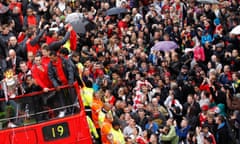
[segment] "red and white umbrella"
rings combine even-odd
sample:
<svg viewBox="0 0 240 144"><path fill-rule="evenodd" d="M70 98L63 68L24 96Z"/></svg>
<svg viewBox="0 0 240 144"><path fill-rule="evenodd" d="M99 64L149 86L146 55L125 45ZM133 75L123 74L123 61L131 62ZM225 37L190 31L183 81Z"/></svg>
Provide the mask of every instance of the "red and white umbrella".
<svg viewBox="0 0 240 144"><path fill-rule="evenodd" d="M239 35L240 33L240 25L239 25L235 27L231 30L230 34Z"/></svg>

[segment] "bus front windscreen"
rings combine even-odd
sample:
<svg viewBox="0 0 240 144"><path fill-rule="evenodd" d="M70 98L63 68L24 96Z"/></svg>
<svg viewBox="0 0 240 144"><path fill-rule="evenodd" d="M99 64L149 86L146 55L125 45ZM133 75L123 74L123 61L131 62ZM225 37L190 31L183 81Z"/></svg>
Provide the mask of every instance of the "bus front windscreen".
<svg viewBox="0 0 240 144"><path fill-rule="evenodd" d="M40 123L54 119L60 118L75 114L80 112L80 106L78 101L78 97L74 87L70 85L69 87L65 87L58 90L54 90L47 92L38 92L31 95L25 95L14 98L16 99L11 99L7 101L1 98L0 105L0 130L17 127Z"/></svg>

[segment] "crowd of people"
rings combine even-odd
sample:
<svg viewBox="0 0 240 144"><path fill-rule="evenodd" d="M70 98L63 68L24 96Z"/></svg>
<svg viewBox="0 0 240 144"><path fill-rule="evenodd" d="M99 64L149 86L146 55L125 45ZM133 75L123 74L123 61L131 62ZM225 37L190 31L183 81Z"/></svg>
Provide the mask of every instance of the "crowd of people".
<svg viewBox="0 0 240 144"><path fill-rule="evenodd" d="M176 144L180 143L189 144L232 144L239 143L240 135L239 127L240 123L240 60L239 51L240 35L229 33L232 29L240 24L240 9L238 0L203 2L192 0L58 0L8 0L0 2L0 78L3 82L8 77L9 69L16 75L21 86L21 93L28 93L41 90L47 93L50 88L57 88L62 85L71 84L76 80L79 84L88 120L94 123L91 127L94 143L111 144ZM77 33L74 26L65 22L66 17L73 12L80 13L88 22L85 33ZM159 41L173 41L179 46L175 49L162 51L151 49ZM128 11L114 15L108 15L107 11L114 6ZM5 91L0 95L4 98L16 96Z"/></svg>

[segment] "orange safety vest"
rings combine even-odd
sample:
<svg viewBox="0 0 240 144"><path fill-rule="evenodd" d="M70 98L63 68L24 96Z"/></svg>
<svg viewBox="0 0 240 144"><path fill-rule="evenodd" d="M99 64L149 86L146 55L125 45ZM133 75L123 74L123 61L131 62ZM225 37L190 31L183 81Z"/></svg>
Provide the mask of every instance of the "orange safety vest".
<svg viewBox="0 0 240 144"><path fill-rule="evenodd" d="M92 119L94 124L96 128L100 128L98 121L99 111L100 113L102 106L103 108L103 102L99 99L95 99L94 97L93 101L91 109L92 109Z"/></svg>
<svg viewBox="0 0 240 144"><path fill-rule="evenodd" d="M108 135L109 134L110 134L112 128L112 124L109 122L105 122L107 121L103 122L101 129L101 138L102 144L111 144L107 137Z"/></svg>

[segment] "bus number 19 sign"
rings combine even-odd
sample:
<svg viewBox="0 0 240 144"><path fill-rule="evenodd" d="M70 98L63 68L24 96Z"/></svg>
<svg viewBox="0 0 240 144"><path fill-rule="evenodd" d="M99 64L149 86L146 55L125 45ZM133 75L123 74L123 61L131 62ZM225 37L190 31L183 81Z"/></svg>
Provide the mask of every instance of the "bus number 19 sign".
<svg viewBox="0 0 240 144"><path fill-rule="evenodd" d="M54 140L66 137L70 136L69 135L69 130L68 125L65 121L65 123L61 123L48 126L44 127L43 127L42 131L43 131L44 140L47 141Z"/></svg>

